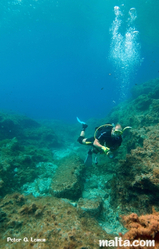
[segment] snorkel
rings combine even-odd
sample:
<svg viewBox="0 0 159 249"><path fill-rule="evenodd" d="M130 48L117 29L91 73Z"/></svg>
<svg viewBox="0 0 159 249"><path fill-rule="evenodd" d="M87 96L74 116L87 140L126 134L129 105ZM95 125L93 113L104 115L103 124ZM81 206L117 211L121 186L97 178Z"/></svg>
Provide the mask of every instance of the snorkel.
<svg viewBox="0 0 159 249"><path fill-rule="evenodd" d="M130 129L133 127L129 126L127 126L122 130L120 130L114 127L113 130L114 128L113 133L117 136L121 136L126 129Z"/></svg>

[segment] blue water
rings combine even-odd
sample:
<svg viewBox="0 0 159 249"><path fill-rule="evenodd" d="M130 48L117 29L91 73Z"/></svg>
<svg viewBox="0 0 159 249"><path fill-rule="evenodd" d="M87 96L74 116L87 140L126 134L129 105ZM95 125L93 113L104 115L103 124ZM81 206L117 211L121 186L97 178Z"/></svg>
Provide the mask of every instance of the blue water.
<svg viewBox="0 0 159 249"><path fill-rule="evenodd" d="M0 110L11 111L26 115L32 118L39 119L58 119L70 122L76 122L76 115L85 120L92 118L98 118L105 117L112 107L130 96L130 90L132 86L159 76L159 31L158 27L159 21L159 4L158 0L126 0L122 1L94 0L19 0L2 0L0 6ZM128 29L128 21L130 8L135 8L136 14L136 18L130 26L136 31L136 36L131 39L137 56L129 58L127 62L128 66L124 65L124 69L120 62L113 57L111 53L113 35L111 30L115 16L114 7L119 6L122 13L120 17L121 25L117 32L123 37L124 43L117 48L123 53L125 34ZM131 53L132 46L128 48ZM123 56L128 56L129 52Z"/></svg>

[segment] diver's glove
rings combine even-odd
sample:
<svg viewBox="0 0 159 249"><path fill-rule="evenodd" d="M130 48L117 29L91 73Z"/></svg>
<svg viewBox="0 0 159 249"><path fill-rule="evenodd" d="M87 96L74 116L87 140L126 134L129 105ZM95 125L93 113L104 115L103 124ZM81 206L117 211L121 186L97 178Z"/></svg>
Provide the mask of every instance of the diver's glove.
<svg viewBox="0 0 159 249"><path fill-rule="evenodd" d="M106 154L111 150L107 147L103 146L102 147L101 149L104 151L105 155Z"/></svg>

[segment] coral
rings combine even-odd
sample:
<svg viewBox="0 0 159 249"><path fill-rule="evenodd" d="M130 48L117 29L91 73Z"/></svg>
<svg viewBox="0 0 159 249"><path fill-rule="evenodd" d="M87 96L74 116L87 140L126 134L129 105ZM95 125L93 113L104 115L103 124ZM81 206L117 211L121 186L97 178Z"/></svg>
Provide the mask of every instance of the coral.
<svg viewBox="0 0 159 249"><path fill-rule="evenodd" d="M151 214L144 215L138 216L137 214L133 213L127 216L123 216L122 219L125 226L129 231L122 235L122 239L125 240L130 240L131 244L134 240L155 240L155 247L151 247L151 248L155 248L157 249L159 246L159 212L156 212L153 208L153 213ZM135 247L131 246L130 247L126 247L127 249L132 248L142 248L139 246ZM147 247L141 247L144 249L149 248ZM124 247L119 247L122 248L126 248Z"/></svg>

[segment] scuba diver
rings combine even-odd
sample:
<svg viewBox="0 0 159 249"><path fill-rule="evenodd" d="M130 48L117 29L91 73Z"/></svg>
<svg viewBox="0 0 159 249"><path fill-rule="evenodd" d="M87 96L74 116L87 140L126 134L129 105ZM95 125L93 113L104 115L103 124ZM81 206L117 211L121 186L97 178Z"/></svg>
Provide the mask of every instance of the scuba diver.
<svg viewBox="0 0 159 249"><path fill-rule="evenodd" d="M132 127L128 126L123 129L122 128L120 124L112 125L114 124L108 124L108 123L95 128L95 130L94 137L89 138L85 138L85 131L88 126L85 122L80 121L78 117L77 119L79 123L80 122L82 125L82 130L78 139L76 140L81 144L90 145L92 146L90 150L89 149L88 154L85 161L85 164L89 166L92 164L92 155L93 153L98 154L98 153L102 154L106 154L109 158L113 158L114 157L114 153L113 152L119 148L122 142L122 136L121 136L126 129L130 128ZM95 160L96 165L97 164L97 160Z"/></svg>

